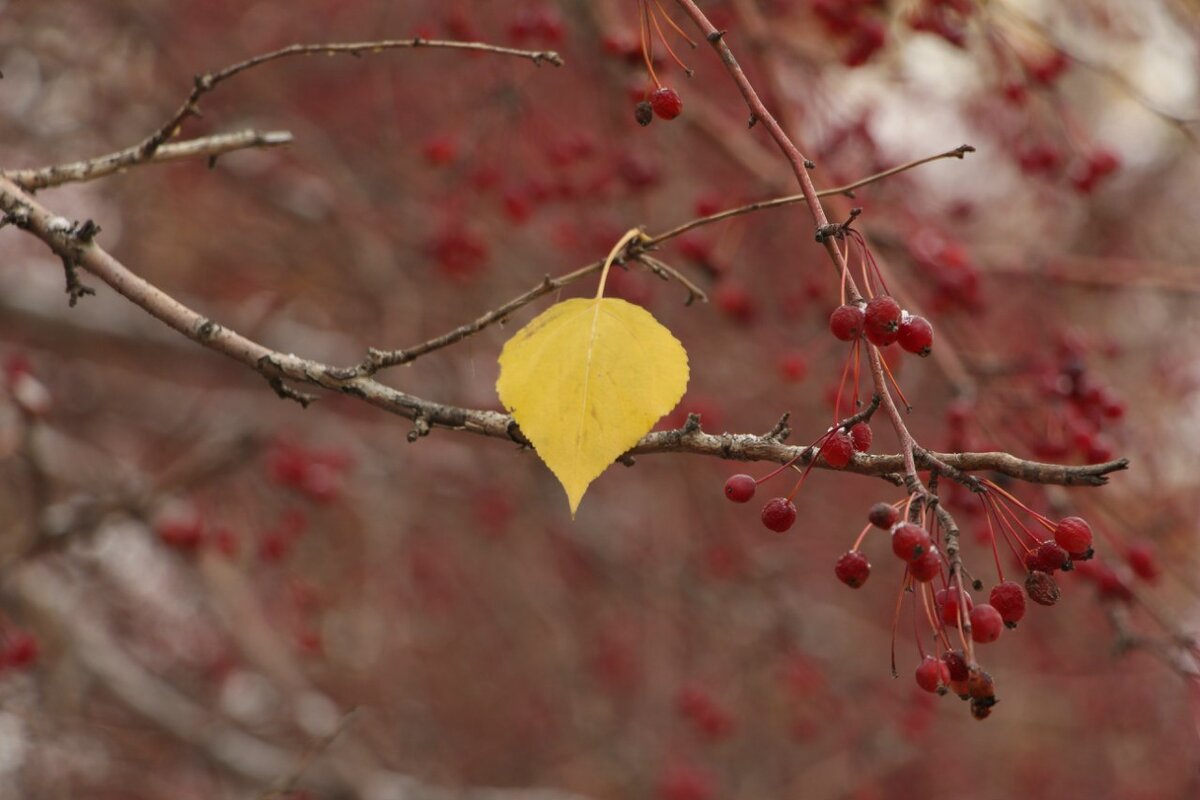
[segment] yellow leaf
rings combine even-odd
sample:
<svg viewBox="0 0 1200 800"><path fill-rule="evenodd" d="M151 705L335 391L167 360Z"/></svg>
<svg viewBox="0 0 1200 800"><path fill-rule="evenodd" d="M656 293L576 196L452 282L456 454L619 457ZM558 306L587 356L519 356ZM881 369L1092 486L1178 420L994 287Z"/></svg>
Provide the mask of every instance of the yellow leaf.
<svg viewBox="0 0 1200 800"><path fill-rule="evenodd" d="M508 340L499 359L501 370L497 386L500 399L565 489L573 516L587 488L614 460L636 444L683 397L689 374L687 355L681 343L645 309L618 299L597 297L590 299L572 299L553 305Z"/></svg>

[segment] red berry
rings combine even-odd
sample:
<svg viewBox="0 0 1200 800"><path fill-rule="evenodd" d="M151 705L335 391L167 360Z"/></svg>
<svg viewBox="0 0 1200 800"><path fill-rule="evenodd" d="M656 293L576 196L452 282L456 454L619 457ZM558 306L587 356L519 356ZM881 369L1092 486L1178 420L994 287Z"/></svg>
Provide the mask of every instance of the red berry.
<svg viewBox="0 0 1200 800"><path fill-rule="evenodd" d="M1040 605L1051 606L1055 604L1061 595L1060 590L1052 575L1044 571L1034 570L1026 575L1025 587L1026 593L1029 598Z"/></svg>
<svg viewBox="0 0 1200 800"><path fill-rule="evenodd" d="M749 324L754 320L757 310L752 296L744 287L732 280L722 280L714 292L713 299L718 308L735 321L742 324Z"/></svg>
<svg viewBox="0 0 1200 800"><path fill-rule="evenodd" d="M763 508L761 518L763 525L769 529L781 533L787 531L793 525L797 514L795 505L788 499L781 497L770 499Z"/></svg>
<svg viewBox="0 0 1200 800"><path fill-rule="evenodd" d="M710 800L714 795L714 780L710 774L697 768L686 765L675 765L665 771L658 784L658 795L661 800Z"/></svg>
<svg viewBox="0 0 1200 800"><path fill-rule="evenodd" d="M1059 522L1054 531L1054 537L1056 542L1069 553L1084 553L1092 547L1093 536L1089 525L1083 518L1073 516L1065 518Z"/></svg>
<svg viewBox="0 0 1200 800"><path fill-rule="evenodd" d="M835 565L835 574L840 581L852 588L859 588L866 582L870 573L870 564L864 554L856 550L851 550L839 557Z"/></svg>
<svg viewBox="0 0 1200 800"><path fill-rule="evenodd" d="M847 466L852 459L854 451L853 443L849 435L839 428L827 436L821 448L821 454L828 465L836 469L841 469Z"/></svg>
<svg viewBox="0 0 1200 800"><path fill-rule="evenodd" d="M1023 618L1026 609L1025 598L1020 586L1012 581L1005 581L996 585L992 590L989 597L989 602L1000 614L1007 626L1013 626Z"/></svg>
<svg viewBox="0 0 1200 800"><path fill-rule="evenodd" d="M37 638L25 631L18 630L9 633L3 652L3 662L10 666L20 669L29 667L37 660L39 653L39 644Z"/></svg>
<svg viewBox="0 0 1200 800"><path fill-rule="evenodd" d="M909 570L914 579L923 583L928 583L941 574L942 559L936 547L932 547L909 565Z"/></svg>
<svg viewBox="0 0 1200 800"><path fill-rule="evenodd" d="M158 520L155 525L156 532L163 543L169 546L187 552L195 552L203 542L204 534L203 521L200 515L193 511L176 511Z"/></svg>
<svg viewBox="0 0 1200 800"><path fill-rule="evenodd" d="M1137 576L1148 582L1154 583L1161 576L1161 568L1159 564L1157 550L1151 542L1142 541L1129 546L1126 552L1126 560L1130 567Z"/></svg>
<svg viewBox="0 0 1200 800"><path fill-rule="evenodd" d="M837 339L844 341L852 341L862 334L865 316L863 311L859 306L847 304L840 306L831 314L829 322L830 330Z"/></svg>
<svg viewBox="0 0 1200 800"><path fill-rule="evenodd" d="M897 302L890 296L882 295L872 299L867 305L864 316L864 330L866 338L873 344L883 347L897 341L902 311Z"/></svg>
<svg viewBox="0 0 1200 800"><path fill-rule="evenodd" d="M808 366L807 361L802 354L793 352L783 355L779 360L778 365L781 376L786 382L800 382L806 377L808 370Z"/></svg>
<svg viewBox="0 0 1200 800"><path fill-rule="evenodd" d="M1070 562L1070 555L1064 548L1051 541L1044 541L1037 548L1026 553L1025 558L1025 565L1027 569L1051 573L1063 568Z"/></svg>
<svg viewBox="0 0 1200 800"><path fill-rule="evenodd" d="M917 525L905 522L897 525L892 529L892 548L894 553L903 560L910 563L915 561L931 549L932 543L929 533L923 528Z"/></svg>
<svg viewBox="0 0 1200 800"><path fill-rule="evenodd" d="M956 586L939 590L935 595L935 602L938 607L942 621L949 626L957 626L960 613L959 591ZM966 607L968 614L974 606L973 599L969 593L964 593Z"/></svg>
<svg viewBox="0 0 1200 800"><path fill-rule="evenodd" d="M972 639L978 643L991 643L998 639L1004 627L1004 621L999 611L989 604L980 604L971 611L969 616L972 630Z"/></svg>
<svg viewBox="0 0 1200 800"><path fill-rule="evenodd" d="M681 99L676 91L667 87L661 87L651 94L649 101L654 113L661 118L668 120L676 118L681 113L683 105Z"/></svg>
<svg viewBox="0 0 1200 800"><path fill-rule="evenodd" d="M908 352L924 357L930 355L933 336L933 331L929 322L922 317L911 315L905 317L899 326L897 340L901 348Z"/></svg>
<svg viewBox="0 0 1200 800"><path fill-rule="evenodd" d="M423 149L423 154L427 162L436 166L443 166L454 161L458 153L458 143L453 137L446 135L437 135L426 140Z"/></svg>
<svg viewBox="0 0 1200 800"><path fill-rule="evenodd" d="M895 507L883 502L879 502L872 506L868 514L869 521L875 526L882 529L889 530L898 520L899 512Z"/></svg>
<svg viewBox="0 0 1200 800"><path fill-rule="evenodd" d="M949 683L949 670L944 662L932 656L926 656L916 670L916 682L923 690L933 693L945 693L945 684Z"/></svg>
<svg viewBox="0 0 1200 800"><path fill-rule="evenodd" d="M756 481L752 476L744 474L735 474L728 479L724 488L725 496L733 502L744 503L752 499L756 489Z"/></svg>
<svg viewBox="0 0 1200 800"><path fill-rule="evenodd" d="M865 422L859 422L850 428L849 435L851 439L855 452L866 452L870 449L873 438L872 430L869 424Z"/></svg>

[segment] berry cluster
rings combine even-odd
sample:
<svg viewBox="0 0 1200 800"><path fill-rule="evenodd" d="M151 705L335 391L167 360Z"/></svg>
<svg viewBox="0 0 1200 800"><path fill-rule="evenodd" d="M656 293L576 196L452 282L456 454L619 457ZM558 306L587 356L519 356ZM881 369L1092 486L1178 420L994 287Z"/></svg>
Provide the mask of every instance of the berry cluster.
<svg viewBox="0 0 1200 800"><path fill-rule="evenodd" d="M808 459L806 467L788 495L770 498L761 510L761 523L769 530L779 533L787 532L796 521L797 513L794 499L818 458L833 469L843 469L851 463L855 453L868 452L874 437L868 421L878 404L872 404L866 411L834 426L794 458L760 479L744 473L736 474L727 479L724 488L725 497L735 503L747 503L755 496L757 485L774 477L803 459Z"/></svg>
<svg viewBox="0 0 1200 800"><path fill-rule="evenodd" d="M833 569L838 580L852 588L861 588L872 573L870 562L860 548L870 530L887 531L893 555L905 565L896 621L905 597L912 597L913 626L920 661L916 670L916 683L926 691L945 694L948 690L971 702L972 715L980 719L987 717L996 701L994 680L977 665L973 646L997 642L1005 628L1014 629L1026 614L1026 598L1040 605L1054 605L1061 593L1052 575L1091 558L1093 536L1089 524L1080 517L1066 517L1055 524L1024 506L993 483L980 493L983 503L1026 570L1024 586L1006 578L992 539L998 580L989 593L986 603L977 603L970 592L982 590L982 581L963 582L964 569L958 553L958 531L943 528L937 515L914 508L913 500L876 504L868 511L868 522L850 550L837 559ZM1016 514L1016 508L1026 512L1051 535L1039 540ZM926 625L935 644L944 653L940 658L926 653L921 627Z"/></svg>
<svg viewBox="0 0 1200 800"><path fill-rule="evenodd" d="M633 115L638 124L644 127L650 124L656 116L665 120L672 120L679 116L683 109L682 99L676 90L662 84L655 68L657 62L654 53L655 38L661 43L673 62L677 65L690 77L692 72L675 53L660 21L660 16L673 31L693 48L697 45L666 13L660 4L656 3L657 9L647 0L639 0L639 22L640 44L640 53L650 79L655 88L636 103Z"/></svg>

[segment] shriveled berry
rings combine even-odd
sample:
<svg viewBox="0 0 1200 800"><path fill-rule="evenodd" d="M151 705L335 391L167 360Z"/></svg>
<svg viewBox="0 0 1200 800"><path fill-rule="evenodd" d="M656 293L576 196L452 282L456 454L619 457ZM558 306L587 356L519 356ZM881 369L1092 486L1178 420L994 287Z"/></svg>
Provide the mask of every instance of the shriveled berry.
<svg viewBox="0 0 1200 800"><path fill-rule="evenodd" d="M896 341L900 324L902 313L900 306L891 296L883 295L874 298L868 302L864 314L864 333L870 342L878 346L886 346Z"/></svg>
<svg viewBox="0 0 1200 800"><path fill-rule="evenodd" d="M1004 622L1008 627L1012 627L1023 618L1026 609L1025 598L1020 586L1015 582L1007 580L996 585L991 591L989 598L989 602L1000 614Z"/></svg>
<svg viewBox="0 0 1200 800"><path fill-rule="evenodd" d="M1092 547L1093 536L1089 525L1083 518L1072 516L1065 518L1059 522L1055 529L1054 534L1055 541L1065 550L1069 553L1084 553Z"/></svg>
<svg viewBox="0 0 1200 800"><path fill-rule="evenodd" d="M967 662L961 650L948 650L943 655L941 659L947 668L949 675L950 681L967 681L969 677L969 670Z"/></svg>
<svg viewBox="0 0 1200 800"><path fill-rule="evenodd" d="M870 573L870 564L864 554L856 550L851 550L839 557L835 565L835 574L840 581L852 588L859 588L866 582Z"/></svg>
<svg viewBox="0 0 1200 800"><path fill-rule="evenodd" d="M956 585L940 590L935 595L935 603L939 610L943 623L949 626L957 626L960 613L959 591ZM973 599L969 593L964 593L966 607L968 614L974 606Z"/></svg>
<svg viewBox="0 0 1200 800"><path fill-rule="evenodd" d="M908 352L924 357L929 355L931 351L933 335L933 330L929 322L922 317L911 315L904 318L898 329L897 340L901 348Z"/></svg>
<svg viewBox="0 0 1200 800"><path fill-rule="evenodd" d="M795 505L788 498L778 497L769 500L763 508L761 515L763 525L769 529L781 533L787 531L794 524L797 514Z"/></svg>
<svg viewBox="0 0 1200 800"><path fill-rule="evenodd" d="M849 435L853 445L855 452L866 452L870 449L873 439L873 433L869 424L865 422L859 422L852 426L849 431Z"/></svg>
<svg viewBox="0 0 1200 800"><path fill-rule="evenodd" d="M930 550L932 543L929 533L923 528L917 525L905 522L897 525L892 529L892 548L894 553L903 560L911 563Z"/></svg>
<svg viewBox="0 0 1200 800"><path fill-rule="evenodd" d="M667 87L660 87L651 94L649 102L654 113L661 118L668 120L678 117L682 110L682 100L676 91Z"/></svg>
<svg viewBox="0 0 1200 800"><path fill-rule="evenodd" d="M752 476L745 474L735 474L728 479L724 488L725 497L734 502L745 503L752 499L756 489L756 481Z"/></svg>
<svg viewBox="0 0 1200 800"><path fill-rule="evenodd" d="M989 707L996 704L994 682L990 674L976 666L971 668L967 683L968 694L973 699L973 705L977 703L985 707Z"/></svg>
<svg viewBox="0 0 1200 800"><path fill-rule="evenodd" d="M927 692L945 694L946 686L949 682L949 670L944 662L932 656L925 656L916 671L916 681L919 687Z"/></svg>
<svg viewBox="0 0 1200 800"><path fill-rule="evenodd" d="M970 615L971 631L973 640L978 643L991 643L998 639L1004 627L1004 621L999 611L989 604L980 604L971 610Z"/></svg>
<svg viewBox="0 0 1200 800"><path fill-rule="evenodd" d="M1025 582L1026 593L1029 598L1040 605L1053 606L1062 594L1053 576L1046 572L1034 569L1027 574Z"/></svg>
<svg viewBox="0 0 1200 800"><path fill-rule="evenodd" d="M821 448L821 454L828 465L836 469L841 469L849 464L853 456L854 450L852 441L849 435L839 428L827 436Z"/></svg>
<svg viewBox="0 0 1200 800"><path fill-rule="evenodd" d="M863 334L865 314L859 306L847 304L840 306L834 310L830 317L829 324L830 329L835 338L844 341L853 341Z"/></svg>
<svg viewBox="0 0 1200 800"><path fill-rule="evenodd" d="M1040 571L1048 573L1052 573L1060 569L1065 569L1070 562L1070 554L1055 542L1046 540L1036 548L1026 553L1025 560L1026 569Z"/></svg>
<svg viewBox="0 0 1200 800"><path fill-rule="evenodd" d="M894 507L884 502L880 502L873 505L868 512L868 520L875 526L882 529L889 530L895 525L898 520L899 514L898 510Z"/></svg>
<svg viewBox="0 0 1200 800"><path fill-rule="evenodd" d="M650 102L643 101L636 104L634 111L634 117L638 124L644 127L649 125L653 120L654 113Z"/></svg>

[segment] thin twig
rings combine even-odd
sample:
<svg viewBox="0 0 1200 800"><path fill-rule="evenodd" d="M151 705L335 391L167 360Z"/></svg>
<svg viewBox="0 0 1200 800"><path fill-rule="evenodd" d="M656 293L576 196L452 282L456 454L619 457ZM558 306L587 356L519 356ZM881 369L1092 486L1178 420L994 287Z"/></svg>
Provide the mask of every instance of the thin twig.
<svg viewBox="0 0 1200 800"><path fill-rule="evenodd" d="M164 124L137 146L142 154L147 157L151 155L177 133L184 121L190 116L199 115L198 100L223 82L249 69L279 59L295 55L326 54L344 54L360 57L365 54L379 53L387 50L421 48L438 48L468 50L527 58L538 64L545 62L560 67L564 62L555 51L533 51L499 46L478 42L463 42L417 38L346 43L297 44L252 57L219 70L194 77L193 87L186 100Z"/></svg>
<svg viewBox="0 0 1200 800"><path fill-rule="evenodd" d="M651 236L647 242L647 246L657 245L699 227L760 210L784 207L805 202L806 198L804 194L796 194L749 204L692 220L658 235ZM964 144L952 150L905 163L871 175L849 184L816 192L816 198L848 194L854 190L934 161L949 158L963 158L966 153L976 152L973 146Z"/></svg>
<svg viewBox="0 0 1200 800"><path fill-rule="evenodd" d="M211 159L227 153L250 148L268 148L286 145L293 141L292 133L285 131L267 131L246 130L238 132L213 135L162 145L148 156L144 152L141 144L91 159L40 168L0 172L22 188L31 191L69 183L89 181L108 176L130 167L146 163L164 163L186 159L207 157Z"/></svg>

